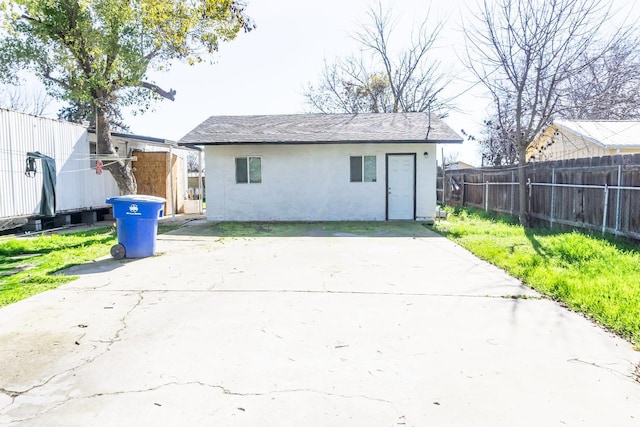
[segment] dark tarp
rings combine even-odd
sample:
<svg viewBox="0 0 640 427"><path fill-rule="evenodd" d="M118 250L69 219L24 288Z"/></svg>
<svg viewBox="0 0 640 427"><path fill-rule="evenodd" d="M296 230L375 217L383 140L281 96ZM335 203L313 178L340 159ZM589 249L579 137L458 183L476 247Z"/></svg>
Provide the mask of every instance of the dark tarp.
<svg viewBox="0 0 640 427"><path fill-rule="evenodd" d="M55 216L56 206L55 188L56 186L56 169L55 160L37 151L35 152L28 152L26 156L33 158L42 160L43 179L42 192L40 207L40 215L47 216Z"/></svg>

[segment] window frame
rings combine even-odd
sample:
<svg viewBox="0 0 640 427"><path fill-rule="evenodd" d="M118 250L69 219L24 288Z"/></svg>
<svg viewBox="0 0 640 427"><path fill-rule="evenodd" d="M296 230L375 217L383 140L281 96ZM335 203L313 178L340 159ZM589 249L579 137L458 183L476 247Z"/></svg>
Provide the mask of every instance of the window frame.
<svg viewBox="0 0 640 427"><path fill-rule="evenodd" d="M234 157L234 164L235 184L258 184L262 183L262 156L249 156ZM244 160L244 165L246 176L243 178L247 180L245 181L239 180L238 169L238 162ZM257 180L252 180L252 171L251 167L255 162L257 160L259 176Z"/></svg>
<svg viewBox="0 0 640 427"><path fill-rule="evenodd" d="M355 183L373 183L377 182L377 155L351 155L349 158L349 163L350 167L349 170L350 182ZM359 179L354 179L354 159L359 159L359 165L360 173ZM367 165L370 165L373 164L373 171L367 169ZM367 162L367 158L373 158L373 163ZM370 177L372 171L373 175L373 179ZM369 176L369 179L366 178Z"/></svg>

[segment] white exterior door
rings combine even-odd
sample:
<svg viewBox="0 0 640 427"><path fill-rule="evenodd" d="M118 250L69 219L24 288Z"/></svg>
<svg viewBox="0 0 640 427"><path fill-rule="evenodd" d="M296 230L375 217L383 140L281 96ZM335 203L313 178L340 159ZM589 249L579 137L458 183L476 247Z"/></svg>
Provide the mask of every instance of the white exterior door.
<svg viewBox="0 0 640 427"><path fill-rule="evenodd" d="M389 154L387 157L387 219L392 220L413 220L415 213L415 154Z"/></svg>

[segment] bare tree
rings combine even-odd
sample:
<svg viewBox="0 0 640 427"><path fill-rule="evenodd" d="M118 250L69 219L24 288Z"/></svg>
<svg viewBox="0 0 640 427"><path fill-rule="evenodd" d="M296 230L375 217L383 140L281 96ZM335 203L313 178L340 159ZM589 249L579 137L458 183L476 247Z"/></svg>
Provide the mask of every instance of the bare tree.
<svg viewBox="0 0 640 427"><path fill-rule="evenodd" d="M309 84L304 94L308 103L314 111L325 113L391 112L393 103L389 80L383 73L371 73L363 58L352 57L336 59L333 63L326 63L317 86Z"/></svg>
<svg viewBox="0 0 640 427"><path fill-rule="evenodd" d="M0 88L0 107L39 116L43 115L53 100L48 94L42 90L36 89L28 89L24 86L4 85Z"/></svg>
<svg viewBox="0 0 640 427"><path fill-rule="evenodd" d="M495 117L491 119L484 120L484 126L483 133L480 140L478 140L483 166L505 166L514 165L519 162L519 152L518 148L514 143L514 135L513 126L505 127L505 121Z"/></svg>
<svg viewBox="0 0 640 427"><path fill-rule="evenodd" d="M519 219L522 225L527 225L525 155L527 147L539 132L550 123L552 116L560 110L568 81L586 69L589 64L582 60L589 51L591 58L599 58L613 46L611 40L621 35L622 29L605 40L601 34L607 20L611 17L610 8L601 0L551 0L545 1L515 0L483 0L473 25L465 25L466 48L469 68L491 93L500 110L499 103L507 100L513 114L496 114L499 121L508 116L513 119L513 137L519 153ZM507 127L508 123L498 123L502 127ZM597 52L593 46L599 46Z"/></svg>
<svg viewBox="0 0 640 427"><path fill-rule="evenodd" d="M369 24L363 24L353 37L358 43L361 50L361 55L337 59L331 63L326 63L317 85L309 84L303 94L313 111L326 113L395 112L422 111L431 110L444 117L449 106L439 97L451 78L441 71L441 63L432 57L431 52L442 28L441 21L431 25L428 15L422 22L417 31L413 32L408 46L395 53L389 43L394 30L394 19L389 11L384 11L380 2L376 7L371 7L368 12Z"/></svg>
<svg viewBox="0 0 640 427"><path fill-rule="evenodd" d="M451 165L459 161L459 155L460 155L459 151L451 151L446 154L445 154L443 159L443 163L446 167Z"/></svg>
<svg viewBox="0 0 640 427"><path fill-rule="evenodd" d="M569 119L604 120L621 120L636 119L640 117L640 52L637 48L638 38L617 39L609 50L594 58L592 52L586 52L582 60L586 66L582 71L568 79L565 91L566 95L561 100L562 105L558 110L557 116ZM509 98L495 100L495 112L483 122L484 126L478 139L473 135L466 135L470 139L479 143L483 165L492 166L513 165L519 162L517 142L515 138L515 122L513 116L514 110Z"/></svg>
<svg viewBox="0 0 640 427"><path fill-rule="evenodd" d="M586 65L584 71L569 78L567 96L563 102L564 107L560 114L566 119L589 119L593 120L604 119L624 120L640 118L640 51L637 47L640 41L637 37L618 39L602 56L595 56L590 52L586 52L582 60Z"/></svg>
<svg viewBox="0 0 640 427"><path fill-rule="evenodd" d="M472 140L477 142L480 148L483 166L497 166L514 165L519 162L519 155L518 142L516 136L516 125L510 98L494 100L494 109L490 116L483 121L483 127L478 138L473 135L467 135L468 139Z"/></svg>
<svg viewBox="0 0 640 427"><path fill-rule="evenodd" d="M187 168L188 172L197 172L200 170L201 164L200 158L203 154L199 151L197 152L189 152L186 158L187 162Z"/></svg>

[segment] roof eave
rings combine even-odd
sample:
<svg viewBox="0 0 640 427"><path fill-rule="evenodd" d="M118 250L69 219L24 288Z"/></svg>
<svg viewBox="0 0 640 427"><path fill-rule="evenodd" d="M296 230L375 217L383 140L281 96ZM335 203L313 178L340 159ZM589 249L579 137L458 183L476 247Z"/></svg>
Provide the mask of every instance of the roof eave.
<svg viewBox="0 0 640 427"><path fill-rule="evenodd" d="M446 139L428 140L369 140L354 140L326 141L209 141L187 142L178 142L178 145L185 146L193 146L197 145L201 146L210 145L220 146L237 145L331 145L354 144L451 144L462 143L463 139L450 140Z"/></svg>
<svg viewBox="0 0 640 427"><path fill-rule="evenodd" d="M603 148L607 149L618 150L636 150L640 149L640 145L612 145L602 144Z"/></svg>
<svg viewBox="0 0 640 427"><path fill-rule="evenodd" d="M175 145L177 142L166 139L134 134L126 133L110 132L110 136L125 139L131 139L144 142L148 142L160 144L171 145ZM95 129L91 128L93 129L88 129L88 133L92 134L96 134Z"/></svg>

